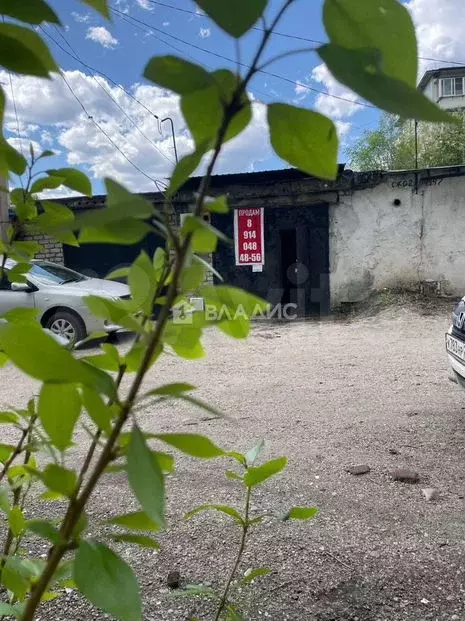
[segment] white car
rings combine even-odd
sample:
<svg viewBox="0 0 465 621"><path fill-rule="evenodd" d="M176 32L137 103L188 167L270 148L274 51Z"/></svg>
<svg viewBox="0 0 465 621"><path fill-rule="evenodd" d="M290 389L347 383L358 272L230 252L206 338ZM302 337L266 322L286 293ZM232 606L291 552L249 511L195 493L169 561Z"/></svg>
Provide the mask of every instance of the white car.
<svg viewBox="0 0 465 621"><path fill-rule="evenodd" d="M72 344L79 342L92 332L103 331L110 333L122 329L119 325L94 317L84 302L85 296L94 295L112 300L123 299L130 299L130 290L126 284L102 279L90 278L58 264L42 260L33 260L31 269L26 275L27 283L10 283L6 277L0 283L0 316L15 308L36 308L40 311L39 319L43 327ZM12 269L16 262L6 259L5 270Z"/></svg>
<svg viewBox="0 0 465 621"><path fill-rule="evenodd" d="M465 386L465 295L457 304L452 314L452 325L446 335L446 348L450 364L460 385Z"/></svg>

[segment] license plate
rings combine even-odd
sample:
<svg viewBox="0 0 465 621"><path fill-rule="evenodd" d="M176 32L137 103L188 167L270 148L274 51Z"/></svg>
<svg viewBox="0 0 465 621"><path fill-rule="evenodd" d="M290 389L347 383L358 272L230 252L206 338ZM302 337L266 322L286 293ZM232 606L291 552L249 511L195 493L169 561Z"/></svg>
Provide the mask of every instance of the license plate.
<svg viewBox="0 0 465 621"><path fill-rule="evenodd" d="M447 351L454 355L456 357L465 362L465 343L455 338L448 334L446 336L446 347Z"/></svg>

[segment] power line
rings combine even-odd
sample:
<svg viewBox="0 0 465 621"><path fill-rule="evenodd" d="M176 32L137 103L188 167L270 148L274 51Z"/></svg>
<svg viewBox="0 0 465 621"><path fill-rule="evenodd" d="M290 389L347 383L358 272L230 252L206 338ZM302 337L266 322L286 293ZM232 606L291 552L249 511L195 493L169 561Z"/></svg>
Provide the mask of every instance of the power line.
<svg viewBox="0 0 465 621"><path fill-rule="evenodd" d="M113 96L97 79L94 74L90 76L105 93L110 98L114 104L143 137L148 141L155 150L171 164L175 163L164 153L161 150L139 127L136 121L130 117L124 109ZM74 54L74 58L80 62L81 62L77 53L67 41L58 28L57 30ZM53 41L57 45L59 45L57 41L40 26L39 27L43 33ZM60 45L59 47L65 51Z"/></svg>
<svg viewBox="0 0 465 621"><path fill-rule="evenodd" d="M176 36L166 32L132 16L124 14L113 6L112 8L113 11L126 22L131 23L129 20L144 26L151 35L160 40L167 45L176 49L182 53L185 53L178 48L154 35L152 31L156 31L168 37L176 40L184 44L204 52L232 63L236 63L235 60L192 43L184 40ZM306 90L327 96L338 100L347 102L356 105L368 108L375 109L375 106L358 100L354 101L348 98L332 94L326 91L312 87L303 83L298 84ZM291 84L295 87L296 81L281 75L270 72L266 70L258 70L258 72ZM240 65L246 68L251 68L246 63L239 62Z"/></svg>
<svg viewBox="0 0 465 621"><path fill-rule="evenodd" d="M151 4L160 6L188 14L193 15L197 17L209 19L207 15L191 10L167 4L158 0L146 0ZM273 35L319 45L324 45L325 41L316 40L305 37L277 31L273 31ZM435 58L418 56L419 59L429 61L460 66L465 66L465 61L461 62ZM265 32L265 29L257 26L252 28L253 31Z"/></svg>
<svg viewBox="0 0 465 621"><path fill-rule="evenodd" d="M114 141L95 119L89 113L84 105L66 78L63 71L59 72L66 85L80 106L87 117L107 139L129 164L145 177L154 183L160 193L164 191L160 189L159 181L152 177L131 160Z"/></svg>

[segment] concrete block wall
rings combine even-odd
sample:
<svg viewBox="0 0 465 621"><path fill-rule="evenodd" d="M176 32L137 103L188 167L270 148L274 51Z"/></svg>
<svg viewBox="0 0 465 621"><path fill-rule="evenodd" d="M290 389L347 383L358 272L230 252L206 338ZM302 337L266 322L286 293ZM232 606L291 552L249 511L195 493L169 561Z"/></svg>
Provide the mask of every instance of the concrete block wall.
<svg viewBox="0 0 465 621"><path fill-rule="evenodd" d="M43 259L60 264L64 264L63 244L57 241L48 235L40 233L34 234L25 234L20 238L24 240L36 241L41 245L42 249L35 257L37 259Z"/></svg>

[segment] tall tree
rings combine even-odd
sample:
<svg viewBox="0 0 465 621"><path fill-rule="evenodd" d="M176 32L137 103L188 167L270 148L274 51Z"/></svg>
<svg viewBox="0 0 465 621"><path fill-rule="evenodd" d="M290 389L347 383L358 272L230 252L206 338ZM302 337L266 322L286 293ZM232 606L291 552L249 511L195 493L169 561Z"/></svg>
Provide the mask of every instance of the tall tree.
<svg viewBox="0 0 465 621"><path fill-rule="evenodd" d="M378 127L374 130L366 131L349 150L349 158L350 166L356 170L395 170L415 168L415 140L414 121L404 121L393 115L383 114ZM455 112L456 123L448 124L440 124L418 123L418 167L428 167L458 165L465 163L465 116L463 112Z"/></svg>

